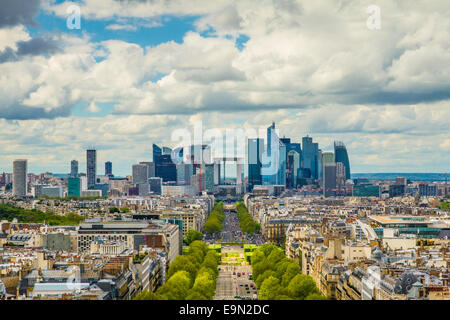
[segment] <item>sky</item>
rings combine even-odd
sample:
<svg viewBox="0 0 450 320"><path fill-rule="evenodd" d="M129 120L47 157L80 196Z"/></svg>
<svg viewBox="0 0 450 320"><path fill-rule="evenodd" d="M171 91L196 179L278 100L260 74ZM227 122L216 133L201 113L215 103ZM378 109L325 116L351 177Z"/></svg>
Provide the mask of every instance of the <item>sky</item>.
<svg viewBox="0 0 450 320"><path fill-rule="evenodd" d="M175 147L173 133L181 129L190 131L200 121L205 130L264 129L274 120L281 136L290 137L294 143L309 133L324 151L332 151L334 139L346 143L353 172L450 172L450 2L446 0L376 0L364 1L336 0L320 1L298 0L190 0L89 0L79 1L43 0L2 0L0 15L0 171L11 172L13 159L28 159L29 172L46 172L65 173L70 171L70 160L79 159L81 172L85 171L85 149L95 147L98 151L98 171L102 173L104 161L112 161L115 175L130 175L132 163L152 160L151 143ZM73 4L80 8L80 29L72 28L77 22Z"/></svg>

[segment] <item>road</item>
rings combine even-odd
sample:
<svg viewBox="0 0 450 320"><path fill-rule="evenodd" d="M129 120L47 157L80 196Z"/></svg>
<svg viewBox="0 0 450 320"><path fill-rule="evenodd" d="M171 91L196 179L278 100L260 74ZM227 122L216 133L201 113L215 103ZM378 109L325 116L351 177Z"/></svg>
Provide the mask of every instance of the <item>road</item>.
<svg viewBox="0 0 450 320"><path fill-rule="evenodd" d="M216 292L214 300L251 300L256 298L257 294L257 290L253 281L249 279L248 275L251 273L251 266L227 265L220 265L220 269L216 285Z"/></svg>

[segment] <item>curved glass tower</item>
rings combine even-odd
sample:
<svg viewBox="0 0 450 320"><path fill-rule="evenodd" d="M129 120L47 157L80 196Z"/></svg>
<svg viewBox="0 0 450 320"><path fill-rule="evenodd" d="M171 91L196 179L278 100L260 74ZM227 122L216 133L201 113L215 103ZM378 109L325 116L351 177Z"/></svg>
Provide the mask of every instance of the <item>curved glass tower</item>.
<svg viewBox="0 0 450 320"><path fill-rule="evenodd" d="M335 157L335 163L336 163L340 162L344 164L345 168L345 178L346 180L351 179L351 175L350 164L347 150L343 142L339 141L335 141L334 143Z"/></svg>

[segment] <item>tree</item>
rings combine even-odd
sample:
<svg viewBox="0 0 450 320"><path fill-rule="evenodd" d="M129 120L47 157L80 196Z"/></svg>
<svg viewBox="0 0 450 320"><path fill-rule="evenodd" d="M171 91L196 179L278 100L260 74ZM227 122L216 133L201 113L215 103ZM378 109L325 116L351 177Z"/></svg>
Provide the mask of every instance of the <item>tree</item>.
<svg viewBox="0 0 450 320"><path fill-rule="evenodd" d="M188 294L186 298L186 300L211 300L201 294L200 292L196 291L195 291L191 289Z"/></svg>
<svg viewBox="0 0 450 320"><path fill-rule="evenodd" d="M258 298L260 300L275 300L278 295L280 295L281 288L279 279L275 278L277 277L270 276L262 283Z"/></svg>
<svg viewBox="0 0 450 320"><path fill-rule="evenodd" d="M140 293L136 295L136 297L132 300L167 300L167 297L151 291L145 290Z"/></svg>
<svg viewBox="0 0 450 320"><path fill-rule="evenodd" d="M218 264L216 252L211 250L212 251L209 251L205 257L201 266L203 269L203 267L206 268L210 269L212 273L216 278L218 275Z"/></svg>
<svg viewBox="0 0 450 320"><path fill-rule="evenodd" d="M190 278L192 282L193 282L196 276L197 268L192 259L192 258L186 255L180 255L176 257L176 258L170 265L168 270L167 275L169 279L176 273L180 271L184 271L188 272Z"/></svg>
<svg viewBox="0 0 450 320"><path fill-rule="evenodd" d="M169 279L164 285L158 289L157 293L166 295L169 300L183 300L186 298L188 291L190 287L191 280L189 278L189 273L185 271L179 271L172 275Z"/></svg>
<svg viewBox="0 0 450 320"><path fill-rule="evenodd" d="M275 272L271 270L266 270L263 274L259 275L255 280L255 282L256 286L260 288L261 286L264 281L265 280L271 276L276 277Z"/></svg>
<svg viewBox="0 0 450 320"><path fill-rule="evenodd" d="M264 252L261 250L258 249L254 251L251 257L251 262L252 266L255 265L260 262L265 258Z"/></svg>
<svg viewBox="0 0 450 320"><path fill-rule="evenodd" d="M211 276L208 272L203 273L198 275L192 288L192 290L197 292L211 300L214 295L215 289L215 282Z"/></svg>
<svg viewBox="0 0 450 320"><path fill-rule="evenodd" d="M291 297L297 300L304 300L308 295L316 293L319 294L319 292L316 286L314 280L310 276L302 274L297 274L291 281L288 286L288 292Z"/></svg>
<svg viewBox="0 0 450 320"><path fill-rule="evenodd" d="M301 274L301 271L299 265L294 262L289 262L284 274L282 276L282 281L281 283L283 287L287 287L291 281L296 275Z"/></svg>
<svg viewBox="0 0 450 320"><path fill-rule="evenodd" d="M324 296L320 294L316 293L311 293L313 294L309 294L305 299L306 300L328 300L327 297Z"/></svg>
<svg viewBox="0 0 450 320"><path fill-rule="evenodd" d="M262 275L266 270L270 270L273 269L273 264L270 263L267 258L264 258L262 261L252 266L253 275L256 280L260 275Z"/></svg>
<svg viewBox="0 0 450 320"><path fill-rule="evenodd" d="M270 255L271 251L275 249L279 249L274 245L265 243L257 250L261 250L267 258Z"/></svg>
<svg viewBox="0 0 450 320"><path fill-rule="evenodd" d="M185 239L185 243L188 245L189 245L194 241L198 240L202 240L202 234L200 231L194 230L189 230L186 235Z"/></svg>
<svg viewBox="0 0 450 320"><path fill-rule="evenodd" d="M269 262L270 262L274 265L275 265L279 262L285 258L285 256L284 252L277 248L273 250L272 250L270 254L269 254L267 258Z"/></svg>

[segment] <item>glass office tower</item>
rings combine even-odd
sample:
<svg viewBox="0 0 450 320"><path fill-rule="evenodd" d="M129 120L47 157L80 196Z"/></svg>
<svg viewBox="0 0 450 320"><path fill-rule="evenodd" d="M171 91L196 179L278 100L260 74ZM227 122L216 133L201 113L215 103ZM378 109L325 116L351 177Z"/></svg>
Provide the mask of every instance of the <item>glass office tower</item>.
<svg viewBox="0 0 450 320"><path fill-rule="evenodd" d="M318 162L319 152L318 143L313 143L313 138L308 136L302 138L302 166L303 172L309 172L308 176L304 176L301 178L307 178L318 179Z"/></svg>
<svg viewBox="0 0 450 320"><path fill-rule="evenodd" d="M340 162L344 164L345 168L345 178L346 180L351 179L351 175L350 164L348 154L346 147L343 142L339 141L335 141L334 143L334 147L335 153L334 152L335 157L335 161L336 163Z"/></svg>
<svg viewBox="0 0 450 320"><path fill-rule="evenodd" d="M153 155L153 162L156 163L156 157L162 155L162 149L158 146L155 144L154 143L152 147Z"/></svg>
<svg viewBox="0 0 450 320"><path fill-rule="evenodd" d="M261 138L257 138L255 139L248 139L248 151L247 155L248 173L248 183L249 191L251 191L254 185L261 185L262 183L261 169L262 165L261 161L262 159L262 155L264 151L264 140Z"/></svg>

